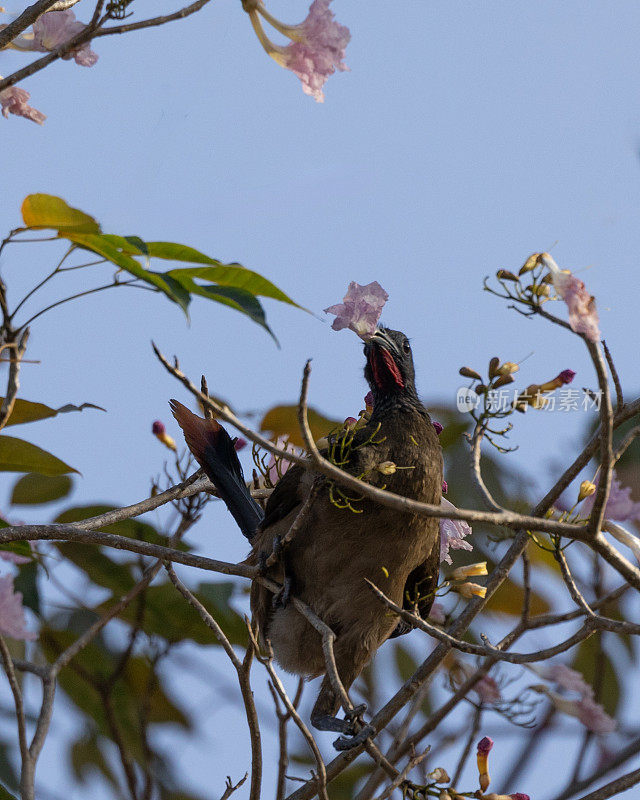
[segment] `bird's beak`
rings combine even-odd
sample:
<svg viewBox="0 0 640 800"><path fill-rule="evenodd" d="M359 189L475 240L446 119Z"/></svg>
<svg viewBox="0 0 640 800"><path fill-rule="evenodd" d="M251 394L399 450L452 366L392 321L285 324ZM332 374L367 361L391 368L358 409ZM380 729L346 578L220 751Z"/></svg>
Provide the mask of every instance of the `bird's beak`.
<svg viewBox="0 0 640 800"><path fill-rule="evenodd" d="M367 341L367 345L371 346L375 344L391 353L394 356L398 357L401 355L394 341L388 336L384 330L377 329L371 338Z"/></svg>

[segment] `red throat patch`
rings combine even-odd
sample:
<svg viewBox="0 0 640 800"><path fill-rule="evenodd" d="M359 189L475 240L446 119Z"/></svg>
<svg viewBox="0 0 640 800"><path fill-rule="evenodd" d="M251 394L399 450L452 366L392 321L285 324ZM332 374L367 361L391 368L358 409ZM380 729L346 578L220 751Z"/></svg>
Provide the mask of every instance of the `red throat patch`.
<svg viewBox="0 0 640 800"><path fill-rule="evenodd" d="M369 360L373 374L374 380L378 388L382 389L389 384L390 380L399 388L403 389L405 386L402 376L390 352L383 348L375 347L370 352Z"/></svg>

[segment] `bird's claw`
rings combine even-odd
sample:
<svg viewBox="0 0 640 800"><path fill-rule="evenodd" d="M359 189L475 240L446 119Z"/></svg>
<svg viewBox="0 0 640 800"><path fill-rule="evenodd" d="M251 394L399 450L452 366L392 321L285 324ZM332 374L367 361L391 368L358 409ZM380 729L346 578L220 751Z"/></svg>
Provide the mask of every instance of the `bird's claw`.
<svg viewBox="0 0 640 800"><path fill-rule="evenodd" d="M345 751L350 750L361 745L369 738L375 734L375 730L372 725L367 724L351 737L343 736L338 737L333 743L334 748L339 751Z"/></svg>
<svg viewBox="0 0 640 800"><path fill-rule="evenodd" d="M356 706L355 706L349 711L345 713L345 720L352 724L356 719L357 720L366 712L367 708L367 703L362 703Z"/></svg>

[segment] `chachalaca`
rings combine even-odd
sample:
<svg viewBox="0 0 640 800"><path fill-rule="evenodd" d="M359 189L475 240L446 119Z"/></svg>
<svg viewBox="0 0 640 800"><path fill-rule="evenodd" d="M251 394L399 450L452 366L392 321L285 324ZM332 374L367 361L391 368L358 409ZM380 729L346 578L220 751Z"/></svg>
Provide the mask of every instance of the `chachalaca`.
<svg viewBox="0 0 640 800"><path fill-rule="evenodd" d="M215 485L253 547L246 563L260 566L283 539L314 486L315 497L292 540L282 549L278 562L265 573L307 604L336 634L334 650L338 673L347 690L385 639L405 633L411 629L384 608L365 581L370 580L392 600L427 617L439 573L440 547L438 520L402 512L380 505L366 498L352 499L348 508L332 482L293 464L277 483L268 500L264 517L258 524L259 506L250 498L231 438L217 422L197 417L176 401L170 404L191 451ZM412 351L405 334L380 327L365 345L365 377L373 394L373 411L368 422L353 434L344 431L331 437L324 456L341 452L340 467L371 484L422 502L440 504L442 482L442 454L435 429L416 391ZM315 728L345 733L334 744L337 749L348 749L364 741L373 732L369 725L359 730L355 718L337 719L341 701L328 680L319 634L296 609L256 581L251 590L251 608L263 642L269 639L278 663L287 671L310 678L325 675L310 719ZM340 449L340 437L353 435L350 445Z"/></svg>

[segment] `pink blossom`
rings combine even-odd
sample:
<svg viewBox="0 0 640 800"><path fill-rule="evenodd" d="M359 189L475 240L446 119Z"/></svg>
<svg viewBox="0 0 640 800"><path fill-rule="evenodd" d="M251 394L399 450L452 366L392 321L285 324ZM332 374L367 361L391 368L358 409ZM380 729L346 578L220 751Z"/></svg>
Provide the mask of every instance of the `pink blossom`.
<svg viewBox="0 0 640 800"><path fill-rule="evenodd" d="M568 384L572 382L576 374L576 372L570 369L565 369L559 373L558 378L564 385Z"/></svg>
<svg viewBox="0 0 640 800"><path fill-rule="evenodd" d="M10 86L0 92L0 103L3 115L6 119L11 114L24 117L42 125L46 117L43 113L28 105L30 95L27 91L16 86Z"/></svg>
<svg viewBox="0 0 640 800"><path fill-rule="evenodd" d="M474 686L473 689L478 695L481 701L490 704L498 702L501 700L501 692L495 679L485 674Z"/></svg>
<svg viewBox="0 0 640 800"><path fill-rule="evenodd" d="M33 26L34 37L30 49L42 52L47 52L55 50L83 31L86 26L75 19L75 13L70 8L62 11L52 11L44 14L36 20ZM78 65L89 67L93 66L98 60L98 56L90 47L90 42L86 42L74 48L61 58L68 60L73 58Z"/></svg>
<svg viewBox="0 0 640 800"><path fill-rule="evenodd" d="M303 91L320 102L324 101L323 85L336 69L347 72L348 68L343 61L346 47L351 39L349 29L337 23L329 7L332 0L314 0L310 6L308 16L301 24L293 26L283 24L269 13L261 2L246 2L254 29L265 49L280 65L294 72L302 82ZM285 47L273 44L266 35L258 19L258 14L262 15L272 26L293 41Z"/></svg>
<svg viewBox="0 0 640 800"><path fill-rule="evenodd" d="M446 614L444 608L440 603L436 601L432 606L429 613L429 620L436 623L440 624L444 624L446 620Z"/></svg>
<svg viewBox="0 0 640 800"><path fill-rule="evenodd" d="M552 257L545 253L542 257L542 261L551 273L554 288L560 298L564 300L569 310L569 323L573 331L583 335L591 342L600 341L599 319L595 303L595 299L587 290L583 282L568 271L560 269Z"/></svg>
<svg viewBox="0 0 640 800"><path fill-rule="evenodd" d="M485 737L477 744L477 753L481 755L488 755L494 745L494 741L489 737Z"/></svg>
<svg viewBox="0 0 640 800"><path fill-rule="evenodd" d="M602 706L589 696L584 696L576 702L577 713L576 715L582 724L588 729L596 733L602 734L609 733L616 728L616 721L607 714Z"/></svg>
<svg viewBox="0 0 640 800"><path fill-rule="evenodd" d="M640 520L640 502L636 502L631 499L631 487L622 487L614 472L612 476L610 492L605 509L605 516L610 519L621 521L632 520ZM586 516L591 513L596 494L586 497L582 504L582 514ZM598 484L598 478L594 483Z"/></svg>
<svg viewBox="0 0 640 800"><path fill-rule="evenodd" d="M452 560L449 554L450 549L458 549L470 551L474 549L469 542L465 541L465 537L472 533L471 527L465 522L461 520L454 520L447 518L440 518L440 560L452 565ZM441 505L447 508L456 510L456 507L445 498L441 498Z"/></svg>
<svg viewBox="0 0 640 800"><path fill-rule="evenodd" d="M10 575L4 575L0 577L0 633L16 639L31 640L37 638L37 634L27 631L25 625L24 610L22 604L22 593L13 591L13 584L14 578Z"/></svg>
<svg viewBox="0 0 640 800"><path fill-rule="evenodd" d="M325 313L334 314L336 318L331 325L334 330L351 329L365 341L371 338L376 330L384 304L388 299L388 294L377 281L362 286L352 280L342 303L331 306L325 309Z"/></svg>
<svg viewBox="0 0 640 800"><path fill-rule="evenodd" d="M4 560L17 566L22 565L28 563L32 560L31 557L20 555L9 550L0 550L0 559ZM32 542L28 542L33 552L34 547Z"/></svg>
<svg viewBox="0 0 640 800"><path fill-rule="evenodd" d="M559 687L568 691L573 691L585 696L593 696L593 689L585 680L581 673L561 663L538 667L535 671L543 677L556 683Z"/></svg>

